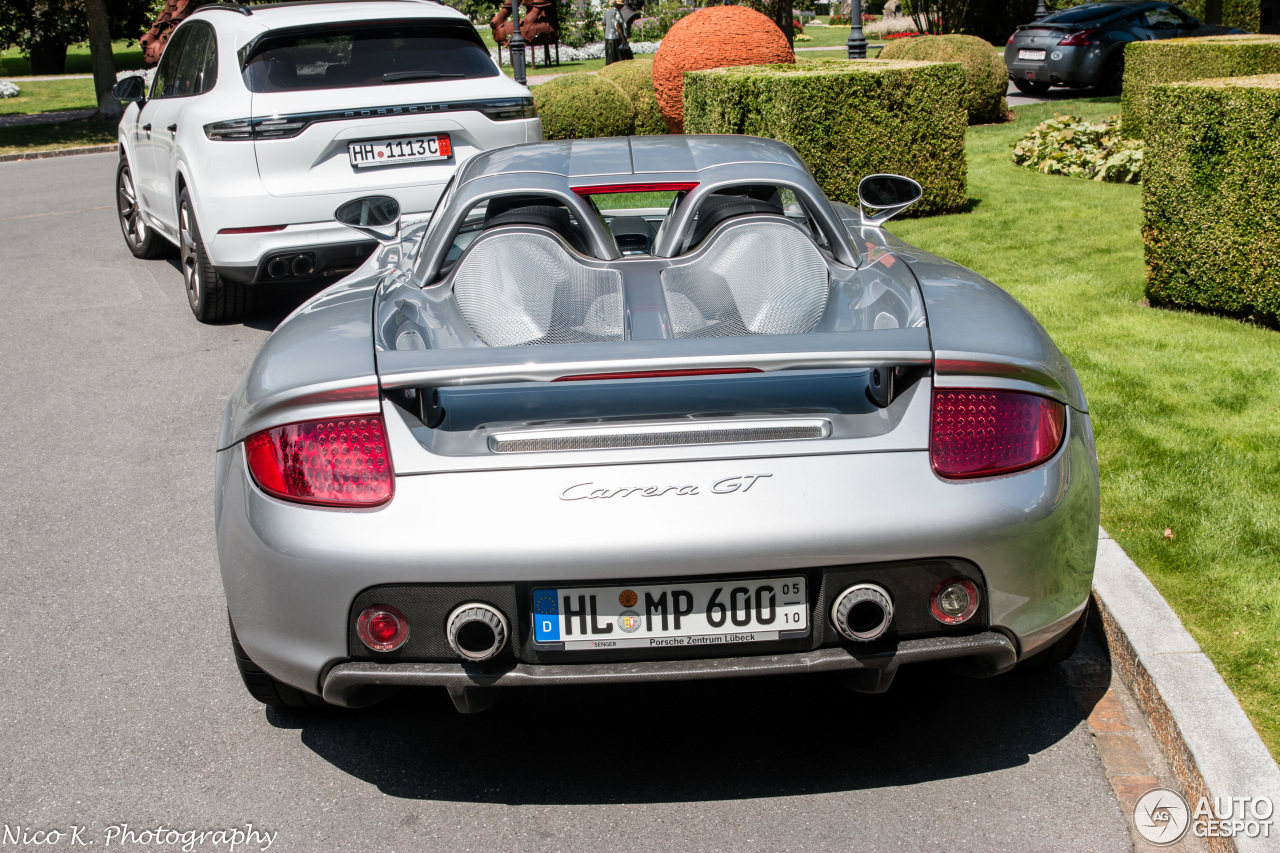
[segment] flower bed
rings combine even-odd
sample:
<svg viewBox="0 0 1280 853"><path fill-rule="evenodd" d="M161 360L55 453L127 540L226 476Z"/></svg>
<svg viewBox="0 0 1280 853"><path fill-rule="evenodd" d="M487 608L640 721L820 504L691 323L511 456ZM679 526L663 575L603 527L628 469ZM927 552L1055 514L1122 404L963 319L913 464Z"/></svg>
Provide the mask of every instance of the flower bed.
<svg viewBox="0 0 1280 853"><path fill-rule="evenodd" d="M1121 137L1119 117L1114 115L1100 122L1087 122L1076 116L1057 116L1037 126L1014 146L1012 157L1014 164L1049 174L1058 174L1095 180L1122 183L1140 183L1143 158L1143 143Z"/></svg>
<svg viewBox="0 0 1280 853"><path fill-rule="evenodd" d="M0 81L0 98L10 98L17 97L20 93L19 87L15 84L9 81Z"/></svg>

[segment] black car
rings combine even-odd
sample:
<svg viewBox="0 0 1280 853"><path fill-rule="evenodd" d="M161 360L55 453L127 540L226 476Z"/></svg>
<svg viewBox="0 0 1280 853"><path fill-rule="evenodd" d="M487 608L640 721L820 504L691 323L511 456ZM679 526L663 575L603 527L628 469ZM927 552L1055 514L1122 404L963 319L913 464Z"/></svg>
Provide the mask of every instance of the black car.
<svg viewBox="0 0 1280 853"><path fill-rule="evenodd" d="M1120 91L1124 65L1124 45L1130 42L1188 36L1202 27L1200 21L1172 4L1139 0L1118 0L1118 2L1089 3L1054 13L1017 29L1009 38L1004 53L1004 61L1016 88L1027 94L1043 94L1052 86L1079 87L1091 86L1112 93ZM1221 33L1242 31L1214 28Z"/></svg>

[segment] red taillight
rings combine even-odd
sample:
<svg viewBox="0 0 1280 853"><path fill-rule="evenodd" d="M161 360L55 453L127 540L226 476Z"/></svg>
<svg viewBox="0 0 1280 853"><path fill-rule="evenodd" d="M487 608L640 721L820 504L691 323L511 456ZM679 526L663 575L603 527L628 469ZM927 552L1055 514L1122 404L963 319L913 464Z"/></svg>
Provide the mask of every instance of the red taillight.
<svg viewBox="0 0 1280 853"><path fill-rule="evenodd" d="M278 232L283 230L288 226L282 225L255 226L249 227L227 228L222 229L217 232L220 235L225 235L248 234Z"/></svg>
<svg viewBox="0 0 1280 853"><path fill-rule="evenodd" d="M357 622L357 631L362 642L371 650L383 652L396 650L405 644L409 635L409 625L405 616L397 609L389 605L374 605L364 610L360 615Z"/></svg>
<svg viewBox="0 0 1280 853"><path fill-rule="evenodd" d="M672 191L690 191L698 186L698 182L652 182L650 183L617 184L597 185L576 187L572 188L576 194L585 195Z"/></svg>
<svg viewBox="0 0 1280 853"><path fill-rule="evenodd" d="M1007 40L1006 45L1010 45L1014 42L1017 32L1012 33Z"/></svg>
<svg viewBox="0 0 1280 853"><path fill-rule="evenodd" d="M1065 408L1054 400L1026 393L977 389L939 389L934 392L930 449L931 462L935 472L944 477L961 478L988 476L1024 469L1043 462L1054 454L1061 442L1065 426Z"/></svg>
<svg viewBox="0 0 1280 853"><path fill-rule="evenodd" d="M664 378L753 373L761 373L759 368L706 368L704 369L681 369L588 374L577 374L558 377L552 381L558 382L565 381L582 381L628 379Z"/></svg>
<svg viewBox="0 0 1280 853"><path fill-rule="evenodd" d="M254 479L263 490L276 497L306 503L334 506L374 506L390 500L393 492L393 473L381 415L362 416L296 423L270 429L250 436L245 442L247 461Z"/></svg>
<svg viewBox="0 0 1280 853"><path fill-rule="evenodd" d="M1087 46L1093 43L1091 38L1097 31L1096 27L1095 29L1087 29L1073 34L1061 40L1058 44L1061 46Z"/></svg>

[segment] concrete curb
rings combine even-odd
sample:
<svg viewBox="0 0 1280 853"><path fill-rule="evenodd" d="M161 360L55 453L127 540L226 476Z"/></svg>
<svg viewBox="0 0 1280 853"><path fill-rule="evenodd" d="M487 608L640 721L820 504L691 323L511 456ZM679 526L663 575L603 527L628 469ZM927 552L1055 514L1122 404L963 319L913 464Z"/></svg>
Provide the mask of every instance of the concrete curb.
<svg viewBox="0 0 1280 853"><path fill-rule="evenodd" d="M1225 799L1231 797L1269 797L1273 805L1280 807L1280 769L1218 672L1150 581L1105 531L1101 529L1093 592L1115 667L1147 715L1194 812L1201 797ZM1216 853L1257 853L1280 850L1280 822L1273 818L1271 838L1205 838L1208 848Z"/></svg>
<svg viewBox="0 0 1280 853"><path fill-rule="evenodd" d="M104 153L118 150L118 144L106 144L108 145L87 146L59 149L23 152L0 155L0 162L8 162L52 158L85 154Z"/></svg>

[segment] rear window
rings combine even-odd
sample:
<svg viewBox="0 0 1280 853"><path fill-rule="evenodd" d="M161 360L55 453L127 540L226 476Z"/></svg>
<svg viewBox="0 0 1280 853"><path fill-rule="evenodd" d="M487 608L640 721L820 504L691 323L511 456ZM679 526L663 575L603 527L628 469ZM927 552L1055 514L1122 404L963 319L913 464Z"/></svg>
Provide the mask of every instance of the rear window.
<svg viewBox="0 0 1280 853"><path fill-rule="evenodd" d="M388 85L445 80L496 77L499 73L475 31L468 25L410 23L351 24L299 30L266 37L251 50L242 73L249 90L259 93Z"/></svg>
<svg viewBox="0 0 1280 853"><path fill-rule="evenodd" d="M1049 16L1036 23L1046 23L1069 24L1084 23L1102 19L1120 11L1123 7L1107 4L1091 4L1093 5L1078 6Z"/></svg>

